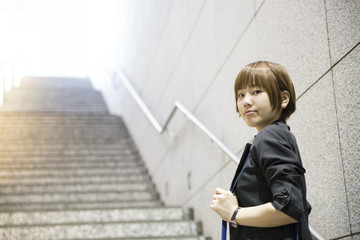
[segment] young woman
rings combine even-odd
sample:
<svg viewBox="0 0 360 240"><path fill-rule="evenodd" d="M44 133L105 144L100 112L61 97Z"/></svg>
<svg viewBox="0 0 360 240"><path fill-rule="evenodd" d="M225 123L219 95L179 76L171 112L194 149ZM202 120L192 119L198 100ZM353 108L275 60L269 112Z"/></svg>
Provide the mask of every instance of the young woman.
<svg viewBox="0 0 360 240"><path fill-rule="evenodd" d="M234 88L237 111L249 127L255 127L258 132L251 144L247 144L231 185L231 192L217 187L210 207L225 221L230 223L230 239L263 240L290 240L295 239L312 240L308 225L308 218L311 208L306 199L305 169L303 167L298 147L294 136L285 122L295 110L296 103L294 87L286 70L279 64L264 61L260 61L246 65L239 73L235 81Z"/></svg>

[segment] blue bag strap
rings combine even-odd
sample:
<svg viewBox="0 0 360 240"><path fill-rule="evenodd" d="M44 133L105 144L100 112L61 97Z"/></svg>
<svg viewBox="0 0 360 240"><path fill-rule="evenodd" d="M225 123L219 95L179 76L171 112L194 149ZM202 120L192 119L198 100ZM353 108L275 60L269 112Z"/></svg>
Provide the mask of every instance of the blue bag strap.
<svg viewBox="0 0 360 240"><path fill-rule="evenodd" d="M227 234L227 222L223 220L222 221L222 227L221 240L226 240Z"/></svg>
<svg viewBox="0 0 360 240"><path fill-rule="evenodd" d="M231 188L231 192L234 192L236 186L240 176L243 171L245 166L247 162L250 157L250 153L248 153L248 155L243 165L242 166L241 170L237 176L236 179ZM222 221L222 229L221 238L222 240L226 240L227 234L227 222L223 220Z"/></svg>
<svg viewBox="0 0 360 240"><path fill-rule="evenodd" d="M299 225L300 225L298 221L295 225L295 228L296 240L300 240L299 233Z"/></svg>

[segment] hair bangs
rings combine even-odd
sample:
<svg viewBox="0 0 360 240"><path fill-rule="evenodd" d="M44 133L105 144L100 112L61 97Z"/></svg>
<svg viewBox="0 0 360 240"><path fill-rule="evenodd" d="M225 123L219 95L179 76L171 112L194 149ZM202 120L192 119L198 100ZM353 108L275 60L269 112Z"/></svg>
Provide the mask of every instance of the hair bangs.
<svg viewBox="0 0 360 240"><path fill-rule="evenodd" d="M262 78L261 74L259 74L248 66L244 68L238 75L235 82L235 95L237 91L241 89L245 89L249 87L253 87L258 86L263 87L262 84Z"/></svg>

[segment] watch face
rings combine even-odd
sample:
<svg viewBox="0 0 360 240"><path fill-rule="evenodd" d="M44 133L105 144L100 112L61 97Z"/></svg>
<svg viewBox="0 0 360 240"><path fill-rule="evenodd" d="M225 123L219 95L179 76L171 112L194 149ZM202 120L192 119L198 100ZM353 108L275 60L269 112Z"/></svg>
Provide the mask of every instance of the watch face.
<svg viewBox="0 0 360 240"><path fill-rule="evenodd" d="M238 226L236 222L234 221L232 222L230 222L230 223L233 228L237 228Z"/></svg>

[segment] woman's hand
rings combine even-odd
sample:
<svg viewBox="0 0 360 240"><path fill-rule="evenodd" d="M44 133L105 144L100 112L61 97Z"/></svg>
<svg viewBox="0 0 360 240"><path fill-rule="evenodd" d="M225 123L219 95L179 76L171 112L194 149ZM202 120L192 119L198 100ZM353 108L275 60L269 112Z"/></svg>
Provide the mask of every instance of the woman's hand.
<svg viewBox="0 0 360 240"><path fill-rule="evenodd" d="M211 203L210 208L214 211L224 220L228 222L232 220L231 219L233 213L236 209L238 206L237 198L233 194L231 191L227 191L223 189L219 188L215 188L215 194L213 195L213 199Z"/></svg>

